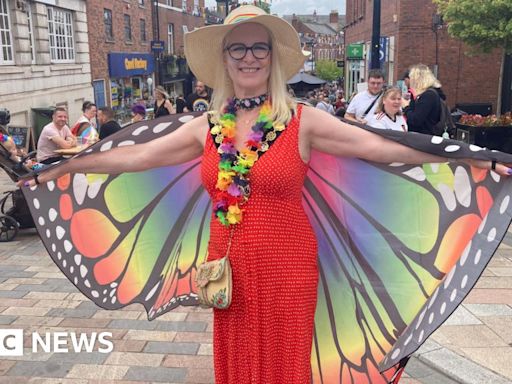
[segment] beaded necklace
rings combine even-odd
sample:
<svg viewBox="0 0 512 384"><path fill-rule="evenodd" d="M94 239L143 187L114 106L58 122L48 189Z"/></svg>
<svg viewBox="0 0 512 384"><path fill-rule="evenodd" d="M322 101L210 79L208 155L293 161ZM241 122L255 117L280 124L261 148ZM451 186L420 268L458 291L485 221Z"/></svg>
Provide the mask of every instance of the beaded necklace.
<svg viewBox="0 0 512 384"><path fill-rule="evenodd" d="M217 192L213 200L213 207L214 213L219 222L226 226L238 224L242 221L242 211L241 206L248 201L250 193L249 176L250 170L261 155L268 150L271 145L285 128L284 124L274 123L271 119L271 106L269 101L265 101L262 105L255 123L245 143L245 148L238 152L234 146L236 131L236 113L238 109L235 100L229 99L223 114L220 118L218 124L213 126L210 131L221 157L218 168L218 177L216 185Z"/></svg>

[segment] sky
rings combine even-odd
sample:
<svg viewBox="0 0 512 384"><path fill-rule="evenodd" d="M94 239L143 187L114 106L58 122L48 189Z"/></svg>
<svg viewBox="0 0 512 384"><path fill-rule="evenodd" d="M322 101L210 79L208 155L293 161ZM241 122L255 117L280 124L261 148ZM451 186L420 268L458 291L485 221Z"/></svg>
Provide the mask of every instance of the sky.
<svg viewBox="0 0 512 384"><path fill-rule="evenodd" d="M272 0L271 7L271 12L280 16L285 15L290 15L294 13L299 14L312 14L316 10L317 14L321 14L325 15L329 14L331 10L338 10L340 14L345 14L345 0ZM209 7L216 7L216 0L205 0L206 6Z"/></svg>

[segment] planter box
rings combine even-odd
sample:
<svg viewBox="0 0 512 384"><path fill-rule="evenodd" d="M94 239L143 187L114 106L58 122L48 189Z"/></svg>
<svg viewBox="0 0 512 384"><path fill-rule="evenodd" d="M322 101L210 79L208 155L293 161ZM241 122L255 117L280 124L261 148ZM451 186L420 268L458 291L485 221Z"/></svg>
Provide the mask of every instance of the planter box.
<svg viewBox="0 0 512 384"><path fill-rule="evenodd" d="M470 126L457 123L457 131L456 136L457 140L491 149L499 150L505 152L512 153L512 126Z"/></svg>

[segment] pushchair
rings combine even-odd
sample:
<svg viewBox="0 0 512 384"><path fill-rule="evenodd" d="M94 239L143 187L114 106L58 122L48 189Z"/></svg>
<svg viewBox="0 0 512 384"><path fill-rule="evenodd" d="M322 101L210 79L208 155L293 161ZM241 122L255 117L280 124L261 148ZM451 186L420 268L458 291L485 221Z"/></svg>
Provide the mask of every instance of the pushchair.
<svg viewBox="0 0 512 384"><path fill-rule="evenodd" d="M6 242L14 239L20 229L31 228L36 228L25 199L20 189L16 189L10 191L4 192L4 196L0 200L0 242ZM33 172L24 166L26 159L33 157L35 152L30 153L17 161L12 158L12 153L0 141L0 166L14 182ZM0 133L7 134L6 130L3 125L4 121L0 121ZM10 197L12 200L12 204L7 204Z"/></svg>

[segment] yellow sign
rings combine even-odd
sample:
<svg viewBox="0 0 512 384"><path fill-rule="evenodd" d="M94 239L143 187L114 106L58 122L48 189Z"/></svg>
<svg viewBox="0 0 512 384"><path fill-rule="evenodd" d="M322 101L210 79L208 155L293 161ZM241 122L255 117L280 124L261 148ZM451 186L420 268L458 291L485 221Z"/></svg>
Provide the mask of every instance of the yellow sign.
<svg viewBox="0 0 512 384"><path fill-rule="evenodd" d="M148 64L147 60L134 58L131 59L125 58L124 63L126 71L127 70L131 70L142 69L147 70L147 66Z"/></svg>

